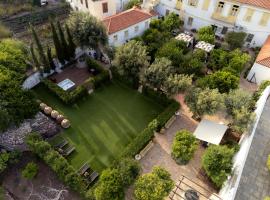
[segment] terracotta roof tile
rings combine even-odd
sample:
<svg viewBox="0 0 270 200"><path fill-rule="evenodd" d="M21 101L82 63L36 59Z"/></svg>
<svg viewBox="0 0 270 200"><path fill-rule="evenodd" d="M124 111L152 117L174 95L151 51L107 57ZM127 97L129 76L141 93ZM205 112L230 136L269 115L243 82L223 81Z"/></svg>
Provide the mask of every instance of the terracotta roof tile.
<svg viewBox="0 0 270 200"><path fill-rule="evenodd" d="M157 13L153 11L149 12L144 11L138 8L133 8L128 10L106 18L103 21L104 24L107 29L108 34L111 34L127 28L138 23L153 17L157 15Z"/></svg>
<svg viewBox="0 0 270 200"><path fill-rule="evenodd" d="M256 63L263 65L270 68L270 37L269 35L266 41L260 51L256 59Z"/></svg>
<svg viewBox="0 0 270 200"><path fill-rule="evenodd" d="M240 3L256 6L259 7L266 9L270 9L270 0L235 0Z"/></svg>

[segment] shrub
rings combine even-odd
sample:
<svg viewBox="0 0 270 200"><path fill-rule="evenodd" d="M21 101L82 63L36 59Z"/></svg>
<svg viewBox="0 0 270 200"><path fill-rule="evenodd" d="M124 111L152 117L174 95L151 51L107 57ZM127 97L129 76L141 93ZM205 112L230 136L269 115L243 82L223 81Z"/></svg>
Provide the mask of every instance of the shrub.
<svg viewBox="0 0 270 200"><path fill-rule="evenodd" d="M44 79L43 82L46 87L51 91L61 100L66 104L71 104L75 103L75 102L88 94L87 91L87 89L83 86L78 86L76 89L69 92L64 90L57 85L51 81L46 79Z"/></svg>
<svg viewBox="0 0 270 200"><path fill-rule="evenodd" d="M118 162L111 168L106 169L102 173L99 181L98 184L94 190L91 189L87 192L87 196L93 198L93 195L94 196L96 200L101 200L122 199L124 195L124 188L128 186L133 183L136 178L139 174L140 169L139 165L135 160L129 159L123 159Z"/></svg>
<svg viewBox="0 0 270 200"><path fill-rule="evenodd" d="M26 141L27 145L28 145L30 150L43 160L48 165L52 168L52 169L65 184L75 191L79 192L80 194L84 194L86 190L86 184L84 180L77 174L75 170L68 162L65 158L52 148L52 146L47 142L42 140L42 139L39 134L34 133L27 136Z"/></svg>
<svg viewBox="0 0 270 200"><path fill-rule="evenodd" d="M207 27L203 27L198 30L198 40L207 42L213 44L214 44L215 40L215 35L212 27L210 26L205 26Z"/></svg>
<svg viewBox="0 0 270 200"><path fill-rule="evenodd" d="M182 130L182 131L177 132L174 138L173 144L172 147L172 157L175 159L178 164L186 164L192 157L196 149L197 149L198 143L194 135L192 135L192 133L186 130Z"/></svg>
<svg viewBox="0 0 270 200"><path fill-rule="evenodd" d="M126 2L125 9L125 10L130 9L134 6L138 6L143 2L140 0L130 0L130 2L129 0L127 4Z"/></svg>
<svg viewBox="0 0 270 200"><path fill-rule="evenodd" d="M24 168L22 172L22 176L27 179L32 179L37 175L38 171L38 167L35 163L31 162L27 164L25 168Z"/></svg>
<svg viewBox="0 0 270 200"><path fill-rule="evenodd" d="M232 165L232 160L234 153L234 149L231 149L226 146L217 146L213 145L209 147L208 147L203 156L202 160L202 164L203 168L206 172L206 173L215 185L219 188L221 187L226 180L228 175L231 173Z"/></svg>
<svg viewBox="0 0 270 200"><path fill-rule="evenodd" d="M17 151L14 151L10 152L4 152L0 153L0 173L1 173L7 168L9 164L13 164L19 161L18 160L18 159L21 155L21 153Z"/></svg>
<svg viewBox="0 0 270 200"><path fill-rule="evenodd" d="M152 171L152 173L145 174L140 177L139 178L135 183L135 192L134 190L135 198L137 200L163 200L169 193L173 188L174 184L174 183L171 178L169 173L164 169L160 167L154 167Z"/></svg>

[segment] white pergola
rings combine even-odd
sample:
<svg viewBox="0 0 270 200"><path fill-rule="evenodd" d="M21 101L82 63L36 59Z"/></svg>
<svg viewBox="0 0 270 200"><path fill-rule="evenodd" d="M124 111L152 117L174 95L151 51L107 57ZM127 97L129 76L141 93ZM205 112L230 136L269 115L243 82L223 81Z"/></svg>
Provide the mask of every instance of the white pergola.
<svg viewBox="0 0 270 200"><path fill-rule="evenodd" d="M189 35L184 33L180 33L179 35L175 37L175 39L186 42L187 44L191 44L193 41L193 37Z"/></svg>
<svg viewBox="0 0 270 200"><path fill-rule="evenodd" d="M195 48L201 49L209 53L210 52L214 49L215 45L213 45L209 43L203 41L199 41L195 46Z"/></svg>
<svg viewBox="0 0 270 200"><path fill-rule="evenodd" d="M194 133L195 137L198 139L212 144L219 145L225 133L228 128L228 126L214 122L209 120L203 119L199 124L196 129Z"/></svg>

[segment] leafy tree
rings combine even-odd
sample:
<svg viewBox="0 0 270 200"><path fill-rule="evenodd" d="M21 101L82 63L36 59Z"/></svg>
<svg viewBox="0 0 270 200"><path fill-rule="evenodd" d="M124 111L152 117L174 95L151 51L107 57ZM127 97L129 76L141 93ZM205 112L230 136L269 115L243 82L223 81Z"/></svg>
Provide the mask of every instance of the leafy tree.
<svg viewBox="0 0 270 200"><path fill-rule="evenodd" d="M35 41L37 48L37 50L39 54L40 63L43 67L45 69L48 65L49 67L49 63L45 55L43 48L36 32L33 26L31 24L31 29L34 41Z"/></svg>
<svg viewBox="0 0 270 200"><path fill-rule="evenodd" d="M228 56L229 63L227 67L237 74L240 74L242 71L247 62L249 62L251 57L248 54L244 53L243 53L238 49L235 50L230 52Z"/></svg>
<svg viewBox="0 0 270 200"><path fill-rule="evenodd" d="M138 200L163 200L169 193L173 188L174 184L170 177L170 174L164 169L160 167L154 167L152 171L152 173L142 175L135 183L135 199Z"/></svg>
<svg viewBox="0 0 270 200"><path fill-rule="evenodd" d="M51 48L49 47L47 47L47 55L49 63L50 68L48 69L53 69L54 71L56 67L53 60L51 52Z"/></svg>
<svg viewBox="0 0 270 200"><path fill-rule="evenodd" d="M179 164L186 164L192 157L194 153L198 146L198 141L197 141L195 136L190 132L186 130L182 130L178 132L177 132L174 138L173 144L172 147L172 156L176 161Z"/></svg>
<svg viewBox="0 0 270 200"><path fill-rule="evenodd" d="M243 132L246 130L247 130L248 126L253 120L255 116L254 113L249 110L249 108L245 107L240 107L242 108L233 110L233 115L232 113L233 119L232 124L232 128L236 130L236 131Z"/></svg>
<svg viewBox="0 0 270 200"><path fill-rule="evenodd" d="M218 89L220 93L228 93L230 90L237 89L239 84L239 77L236 76L230 72L226 71L218 71L214 73L205 77L198 81L198 85L204 88L207 87L211 89Z"/></svg>
<svg viewBox="0 0 270 200"><path fill-rule="evenodd" d="M198 40L207 42L213 44L214 44L215 40L215 34L212 27L210 26L205 26L207 27L203 27L198 30Z"/></svg>
<svg viewBox="0 0 270 200"><path fill-rule="evenodd" d="M227 66L229 61L228 60L228 53L225 51L221 49L215 49L211 51L209 60L208 67L214 70L220 70Z"/></svg>
<svg viewBox="0 0 270 200"><path fill-rule="evenodd" d="M22 172L22 176L27 179L32 179L37 175L38 171L38 166L33 162L29 162L31 163L28 163Z"/></svg>
<svg viewBox="0 0 270 200"><path fill-rule="evenodd" d="M108 42L108 38L106 30L102 22L101 22L96 18L88 13L80 12L72 12L70 15L67 23L70 29L70 31L75 41L82 47L91 47L97 50L98 57L100 57L100 46L106 46Z"/></svg>
<svg viewBox="0 0 270 200"><path fill-rule="evenodd" d="M2 39L4 40L0 40L0 65L4 66L4 67L13 71L15 71L22 74L26 72L26 60L28 59L28 55L26 46L21 42L19 40L11 39Z"/></svg>
<svg viewBox="0 0 270 200"><path fill-rule="evenodd" d="M54 45L55 47L57 57L62 64L64 64L65 60L64 50L63 49L59 38L54 24L52 20L50 21L52 33Z"/></svg>
<svg viewBox="0 0 270 200"><path fill-rule="evenodd" d="M205 114L211 115L215 113L224 107L224 99L223 95L219 93L217 89L211 89L207 88L203 89L199 88L191 88L187 93L185 97L185 101L187 104L190 110L192 111L195 116L201 116Z"/></svg>
<svg viewBox="0 0 270 200"><path fill-rule="evenodd" d="M247 92L241 89L236 89L238 90L231 90L225 98L225 104L227 112L230 115L232 115L235 110L239 110L243 107L248 108L250 108L251 103L252 99L252 96Z"/></svg>
<svg viewBox="0 0 270 200"><path fill-rule="evenodd" d="M169 15L165 16L164 21L163 20L162 24L164 28L164 30L166 30L170 32L176 29L181 29L179 28L183 25L183 21L181 21L179 16L172 12Z"/></svg>
<svg viewBox="0 0 270 200"><path fill-rule="evenodd" d="M129 0L125 6L124 5L125 9L125 10L133 8L134 6L138 6L143 2L140 0L130 0L130 2Z"/></svg>
<svg viewBox="0 0 270 200"><path fill-rule="evenodd" d="M144 83L148 84L152 87L161 89L160 88L164 83L164 82L169 75L174 72L171 61L166 58L162 58L164 57L160 58L156 58L156 59L149 67L144 70L143 78L142 78Z"/></svg>
<svg viewBox="0 0 270 200"><path fill-rule="evenodd" d="M162 47L160 47L156 54L156 57L165 57L172 61L173 66L177 66L181 65L182 62L183 64L184 57L184 53L185 55L188 51L187 47L185 42L174 39L169 40L171 41L165 43Z"/></svg>
<svg viewBox="0 0 270 200"><path fill-rule="evenodd" d="M66 59L64 60L69 60L70 58L68 45L66 39L62 28L59 21L57 21L57 26L59 34L60 43L61 45L61 49L63 52L63 57Z"/></svg>
<svg viewBox="0 0 270 200"><path fill-rule="evenodd" d="M163 86L164 90L166 91L169 96L175 95L179 93L184 91L192 85L192 76L190 76L182 74L171 74L166 80Z"/></svg>
<svg viewBox="0 0 270 200"><path fill-rule="evenodd" d="M68 25L65 25L66 35L67 33L68 48L68 53L70 58L74 57L75 55L76 46L73 40L73 38L70 32Z"/></svg>
<svg viewBox="0 0 270 200"><path fill-rule="evenodd" d="M216 186L220 188L226 180L228 175L231 173L232 165L232 159L234 154L234 150L229 148L226 146L219 146L211 145L211 146L207 148L202 158L202 164L203 168L206 172L206 173Z"/></svg>
<svg viewBox="0 0 270 200"><path fill-rule="evenodd" d="M146 47L141 44L143 43L132 40L118 48L116 51L115 57L112 63L116 70L121 76L125 76L127 77L131 80L134 85L137 85L139 80L140 73L142 72L142 69L148 67L149 65Z"/></svg>
<svg viewBox="0 0 270 200"><path fill-rule="evenodd" d="M201 76L203 74L202 71L204 67L204 62L201 61L199 57L194 57L191 53L184 56L184 60L183 64L181 64L177 70L180 73L192 75L193 73L195 76L196 77Z"/></svg>
<svg viewBox="0 0 270 200"><path fill-rule="evenodd" d="M233 50L237 48L242 48L244 44L246 36L246 33L244 32L228 32L225 37L225 41L229 44L230 49Z"/></svg>
<svg viewBox="0 0 270 200"><path fill-rule="evenodd" d="M141 37L144 44L145 45L147 46L147 50L148 50L150 57L151 55L152 60L154 60L155 55L157 51L161 46L172 38L172 35L167 31L160 31L157 29L149 28L151 29L146 30Z"/></svg>

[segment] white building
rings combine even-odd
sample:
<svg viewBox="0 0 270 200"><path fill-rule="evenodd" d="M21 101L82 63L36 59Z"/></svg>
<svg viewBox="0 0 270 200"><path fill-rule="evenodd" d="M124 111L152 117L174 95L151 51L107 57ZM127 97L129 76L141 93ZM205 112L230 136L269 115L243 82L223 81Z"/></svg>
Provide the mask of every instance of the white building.
<svg viewBox="0 0 270 200"><path fill-rule="evenodd" d="M255 62L250 71L247 77L248 80L255 83L259 84L263 81L266 80L270 80L270 35L261 49L257 57Z"/></svg>
<svg viewBox="0 0 270 200"><path fill-rule="evenodd" d="M88 12L92 15L98 18L98 19L102 19L106 17L110 16L122 11L123 10L125 5L129 0L67 0L70 4L73 9L78 11Z"/></svg>
<svg viewBox="0 0 270 200"><path fill-rule="evenodd" d="M158 2L153 0L144 0L144 6L149 7L155 7L155 9L159 14L164 15L173 12L180 15L180 17L184 19L186 29L198 29L202 27L211 25L215 30L216 34L222 37L229 31L243 31L247 33L246 41L246 45L253 46L262 46L270 33L270 0L158 0Z"/></svg>
<svg viewBox="0 0 270 200"><path fill-rule="evenodd" d="M144 31L148 29L150 24L151 19L155 18L158 16L157 15L154 11L148 12L139 8L134 7L134 8L125 11L115 15L105 18L103 21L107 30L108 35L109 39L109 45L114 46L119 46L123 44L127 41L137 36L138 36L142 35Z"/></svg>

